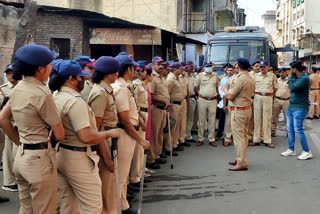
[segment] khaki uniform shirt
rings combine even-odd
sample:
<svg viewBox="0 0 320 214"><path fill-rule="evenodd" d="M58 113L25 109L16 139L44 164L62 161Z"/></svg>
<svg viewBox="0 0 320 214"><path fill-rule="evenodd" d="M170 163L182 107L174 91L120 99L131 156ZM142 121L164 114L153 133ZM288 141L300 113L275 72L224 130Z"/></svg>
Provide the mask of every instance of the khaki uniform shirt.
<svg viewBox="0 0 320 214"><path fill-rule="evenodd" d="M244 73L240 72L240 73L236 75L237 76L230 81L230 86L229 93L236 97L231 101L230 102L230 106L243 107L251 106L252 102L251 96L252 97L253 96L255 87L255 83L248 73Z"/></svg>
<svg viewBox="0 0 320 214"><path fill-rule="evenodd" d="M188 92L189 96L191 96L195 95L194 88L195 75L193 74L190 75L192 76L188 76Z"/></svg>
<svg viewBox="0 0 320 214"><path fill-rule="evenodd" d="M144 83L139 79L137 79L133 81L133 92L137 107L138 107L138 111L140 111L139 108L148 108L148 93L145 87L144 88Z"/></svg>
<svg viewBox="0 0 320 214"><path fill-rule="evenodd" d="M272 73L268 72L267 73L264 77L261 72L259 73L254 75L255 82L256 88L255 87L255 92L268 93L273 93L274 88L277 89L278 87L278 85L276 77L277 76Z"/></svg>
<svg viewBox="0 0 320 214"><path fill-rule="evenodd" d="M279 78L278 79L278 85L279 87L277 91L275 96L286 99L289 98L290 94L290 90L287 82L288 80L288 78L283 79Z"/></svg>
<svg viewBox="0 0 320 214"><path fill-rule="evenodd" d="M309 77L310 79L310 89L319 88L319 86L320 76L314 73L312 73L312 75L311 73Z"/></svg>
<svg viewBox="0 0 320 214"><path fill-rule="evenodd" d="M88 104L91 108L94 113L95 117L97 117L102 118L102 122L101 127L116 127L118 121L116 105L115 104L113 94L113 88L103 81L102 80L99 84L95 83L93 87L88 98Z"/></svg>
<svg viewBox="0 0 320 214"><path fill-rule="evenodd" d="M168 91L168 87L165 78L161 76L157 72L153 71L152 73L153 77L153 81L148 84L149 92L153 95L151 96L159 98L164 99L168 102L170 101L170 96Z"/></svg>
<svg viewBox="0 0 320 214"><path fill-rule="evenodd" d="M182 81L180 81L180 78L175 76L173 73L170 73L168 76L167 81L168 89L170 96L170 100L173 101L177 101L181 102L184 98L184 88L182 84Z"/></svg>
<svg viewBox="0 0 320 214"><path fill-rule="evenodd" d="M48 87L33 77L24 77L24 79L17 84L11 92L9 101L14 120L19 130L20 142L27 144L32 144L48 142L48 138L49 132L48 127L58 125L61 121L52 95Z"/></svg>
<svg viewBox="0 0 320 214"><path fill-rule="evenodd" d="M112 86L114 90L114 95L117 112L129 111L129 119L133 126L134 125L138 125L138 119L139 117L136 105L134 98L132 94L128 88L128 84L124 79L120 77L115 82Z"/></svg>
<svg viewBox="0 0 320 214"><path fill-rule="evenodd" d="M213 72L210 74L206 74L208 73L204 72L202 73L201 73L196 77L194 85L195 86L199 87L199 95L207 98L211 98L216 96L217 94L217 89L219 85L219 78L217 74Z"/></svg>
<svg viewBox="0 0 320 214"><path fill-rule="evenodd" d="M87 80L85 80L84 87L85 88L81 91L81 95L84 101L85 100L87 103L88 98L93 86L93 83L91 81Z"/></svg>
<svg viewBox="0 0 320 214"><path fill-rule="evenodd" d="M59 91L55 94L54 99L59 113L62 121L65 132L65 139L61 143L73 146L82 147L89 146L81 142L76 133L78 131L84 128L89 127L92 129L96 130L96 123L94 115L87 103L83 99L80 93L68 87L62 86Z"/></svg>
<svg viewBox="0 0 320 214"><path fill-rule="evenodd" d="M8 81L7 83L1 86L0 87L0 104L1 106L3 102L6 97L10 97L9 96L11 93L14 87L14 85L10 82Z"/></svg>
<svg viewBox="0 0 320 214"><path fill-rule="evenodd" d="M184 98L187 98L188 94L188 76L186 75L180 75L179 77L179 81L180 81L184 90Z"/></svg>

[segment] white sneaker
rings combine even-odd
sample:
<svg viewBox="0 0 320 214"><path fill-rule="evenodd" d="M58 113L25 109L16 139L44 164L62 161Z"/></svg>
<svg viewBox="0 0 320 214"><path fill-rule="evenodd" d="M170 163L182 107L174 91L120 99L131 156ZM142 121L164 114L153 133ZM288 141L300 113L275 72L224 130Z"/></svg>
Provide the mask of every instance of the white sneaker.
<svg viewBox="0 0 320 214"><path fill-rule="evenodd" d="M287 157L290 156L296 156L296 152L289 149L285 150L287 151L281 153L281 156Z"/></svg>
<svg viewBox="0 0 320 214"><path fill-rule="evenodd" d="M313 157L310 151L309 153L304 151L303 151L299 157L297 158L300 160L304 160L311 159Z"/></svg>

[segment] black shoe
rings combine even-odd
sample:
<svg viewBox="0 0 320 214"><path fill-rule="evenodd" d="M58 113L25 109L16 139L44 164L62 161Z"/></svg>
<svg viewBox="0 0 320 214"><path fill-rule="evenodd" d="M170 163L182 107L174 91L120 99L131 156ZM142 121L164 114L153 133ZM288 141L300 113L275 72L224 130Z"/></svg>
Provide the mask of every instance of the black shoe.
<svg viewBox="0 0 320 214"><path fill-rule="evenodd" d="M193 139L186 139L185 142L196 143L197 141Z"/></svg>
<svg viewBox="0 0 320 214"><path fill-rule="evenodd" d="M158 163L154 162L150 164L151 163L148 163L146 164L147 168L154 169L160 169L160 165Z"/></svg>
<svg viewBox="0 0 320 214"><path fill-rule="evenodd" d="M3 190L13 192L18 192L18 185L11 185L7 186L3 185L2 188Z"/></svg>
<svg viewBox="0 0 320 214"><path fill-rule="evenodd" d="M159 159L155 159L155 162L159 164L166 164L167 162L167 160L166 159L158 158Z"/></svg>
<svg viewBox="0 0 320 214"><path fill-rule="evenodd" d="M182 143L179 144L182 146L187 147L191 147L191 144L190 144L186 142Z"/></svg>
<svg viewBox="0 0 320 214"><path fill-rule="evenodd" d="M135 192L127 188L127 194L134 195L135 195Z"/></svg>
<svg viewBox="0 0 320 214"><path fill-rule="evenodd" d="M277 134L273 133L272 132L271 137L276 137L276 135Z"/></svg>
<svg viewBox="0 0 320 214"><path fill-rule="evenodd" d="M126 210L122 210L122 214L137 214L137 210L132 208L130 208Z"/></svg>
<svg viewBox="0 0 320 214"><path fill-rule="evenodd" d="M172 151L172 156L178 156L178 153L174 151ZM168 151L167 150L166 155L170 156L170 151Z"/></svg>
<svg viewBox="0 0 320 214"><path fill-rule="evenodd" d="M134 196L130 194L127 193L126 199L129 201L134 199Z"/></svg>
<svg viewBox="0 0 320 214"><path fill-rule="evenodd" d="M184 151L184 146L183 148L180 144L174 149L172 150L174 151Z"/></svg>
<svg viewBox="0 0 320 214"><path fill-rule="evenodd" d="M140 190L140 189L133 186L129 184L127 186L127 190L131 191L132 192L138 193Z"/></svg>
<svg viewBox="0 0 320 214"><path fill-rule="evenodd" d="M198 130L192 130L191 133L194 134L198 134Z"/></svg>
<svg viewBox="0 0 320 214"><path fill-rule="evenodd" d="M167 154L166 156L165 152L163 152L160 154L160 158L164 159L167 158Z"/></svg>
<svg viewBox="0 0 320 214"><path fill-rule="evenodd" d="M314 116L314 119L319 119L319 117L318 116Z"/></svg>
<svg viewBox="0 0 320 214"><path fill-rule="evenodd" d="M146 183L151 183L152 181L150 178L146 177L144 179L145 184ZM145 185L144 188L146 188Z"/></svg>
<svg viewBox="0 0 320 214"><path fill-rule="evenodd" d="M136 188L139 188L140 190L140 182L136 182L138 183L130 183L130 185ZM144 183L144 188L148 188L147 187Z"/></svg>
<svg viewBox="0 0 320 214"><path fill-rule="evenodd" d="M0 203L2 203L9 202L9 198L5 197L1 197L0 195Z"/></svg>
<svg viewBox="0 0 320 214"><path fill-rule="evenodd" d="M313 118L309 117L304 118L307 119L313 120Z"/></svg>

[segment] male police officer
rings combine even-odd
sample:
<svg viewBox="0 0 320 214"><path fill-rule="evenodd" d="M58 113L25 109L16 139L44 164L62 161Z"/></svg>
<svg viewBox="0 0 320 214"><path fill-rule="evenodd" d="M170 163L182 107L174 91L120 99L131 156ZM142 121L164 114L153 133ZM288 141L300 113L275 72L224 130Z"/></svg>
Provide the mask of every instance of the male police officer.
<svg viewBox="0 0 320 214"><path fill-rule="evenodd" d="M248 60L241 58L237 60L240 71L236 78L234 78L230 86L229 90L224 87L222 88L225 93L225 95L230 102L231 118L233 118L231 121L233 139L237 155L237 159L234 161L228 163L231 165L235 165L228 170L235 171L248 170L246 156L248 141L248 128L249 122L251 115L251 97L253 96L255 83L248 73L248 69L250 68L250 64Z"/></svg>
<svg viewBox="0 0 320 214"><path fill-rule="evenodd" d="M267 147L272 148L276 147L271 142L271 129L272 109L273 97L278 89L278 85L276 77L273 73L268 72L269 67L267 62L263 61L260 64L261 72L254 76L256 86L255 90L254 103L254 137L252 145L258 145L261 141L261 119L263 122L264 138L263 142Z"/></svg>
<svg viewBox="0 0 320 214"><path fill-rule="evenodd" d="M272 137L276 136L276 132L278 124L279 116L281 109L284 115L285 121L286 123L286 115L287 107L289 104L290 89L289 89L287 81L288 81L286 70L287 69L280 69L280 78L278 78L278 83L279 87L276 93L273 106L273 111L272 130Z"/></svg>
<svg viewBox="0 0 320 214"><path fill-rule="evenodd" d="M79 63L82 68L83 71L89 73L93 73L94 71L93 65L94 67L94 61L88 56L77 56L75 60ZM87 102L88 97L93 86L93 81L92 83L91 77L86 79L84 88L81 92L81 95L83 99Z"/></svg>
<svg viewBox="0 0 320 214"><path fill-rule="evenodd" d="M195 81L194 86L195 93L199 95L198 103L199 115L199 122L198 141L197 146L203 145L204 137L204 131L207 120L208 122L209 135L208 136L210 145L216 147L217 145L215 141L216 114L217 101L217 97L219 82L219 78L217 74L213 72L214 65L208 62L205 66L205 72L198 75Z"/></svg>
<svg viewBox="0 0 320 214"><path fill-rule="evenodd" d="M320 88L319 84L320 80L320 76L316 74L317 70L315 67L312 67L312 72L309 76L310 81L310 85L309 102L310 100L309 113L307 119L312 119L314 118L319 119L319 111L318 107L319 103L318 104L319 96L319 88Z"/></svg>
<svg viewBox="0 0 320 214"><path fill-rule="evenodd" d="M18 187L16 183L13 171L13 164L17 149L17 146L11 140L8 136L5 136L5 144L3 154L3 175L4 177L2 189L5 190L9 191L16 192L18 191ZM10 64L6 66L6 70L4 71L6 75L8 82L0 87L0 94L1 100L5 101L5 99L8 99L11 92L14 87L14 86L19 82L12 78L13 74L13 69L11 64ZM4 103L0 104L3 105Z"/></svg>

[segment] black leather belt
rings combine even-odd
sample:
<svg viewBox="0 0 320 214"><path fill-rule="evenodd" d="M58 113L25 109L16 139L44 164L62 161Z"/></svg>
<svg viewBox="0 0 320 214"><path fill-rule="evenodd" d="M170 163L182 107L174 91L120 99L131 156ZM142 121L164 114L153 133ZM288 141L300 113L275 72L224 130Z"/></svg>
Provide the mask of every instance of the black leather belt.
<svg viewBox="0 0 320 214"><path fill-rule="evenodd" d="M182 102L178 101L171 101L172 104L181 105Z"/></svg>
<svg viewBox="0 0 320 214"><path fill-rule="evenodd" d="M140 128L140 125L133 125L133 126L137 132ZM122 124L118 123L117 126L119 128L125 129L124 128L124 126Z"/></svg>
<svg viewBox="0 0 320 214"><path fill-rule="evenodd" d="M87 152L88 147L82 147L72 146L64 144L61 144L60 142L59 147L61 147L68 150L75 151L83 152ZM97 151L97 146L95 145L91 145L93 146L89 146L91 147L91 151Z"/></svg>
<svg viewBox="0 0 320 214"><path fill-rule="evenodd" d="M140 111L147 112L148 112L148 108L144 108L140 107Z"/></svg>
<svg viewBox="0 0 320 214"><path fill-rule="evenodd" d="M166 107L158 104L152 104L153 106L157 108L162 110L166 110Z"/></svg>
<svg viewBox="0 0 320 214"><path fill-rule="evenodd" d="M101 129L105 131L106 131L117 128L118 127L111 127L105 126Z"/></svg>
<svg viewBox="0 0 320 214"><path fill-rule="evenodd" d="M29 144L23 144L23 149L26 150L39 150L48 149L48 144L46 141L45 143Z"/></svg>

